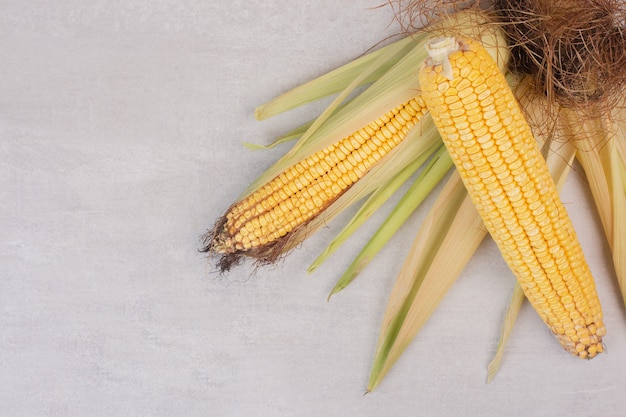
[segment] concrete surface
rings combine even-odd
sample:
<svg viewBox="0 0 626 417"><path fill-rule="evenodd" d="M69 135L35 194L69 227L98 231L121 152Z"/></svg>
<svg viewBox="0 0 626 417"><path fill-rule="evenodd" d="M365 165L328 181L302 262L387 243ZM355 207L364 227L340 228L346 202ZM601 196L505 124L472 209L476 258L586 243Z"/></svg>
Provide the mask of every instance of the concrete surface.
<svg viewBox="0 0 626 417"><path fill-rule="evenodd" d="M321 111L318 104L262 123L253 120L253 108L285 90L352 59L396 31L389 9L374 9L379 0L294 2L290 1L196 0L58 1L0 0L0 385L0 416L468 416L626 416L626 319L599 224L580 170L572 174L563 193L596 276L606 315L608 353L592 361L578 361L561 350L529 306L523 308L496 381L486 385L486 367L493 353L513 281L492 242L486 240L435 314L376 392L363 396L381 320L392 283L421 220L418 214L353 285L327 303L326 294L383 215L379 215L336 256L312 276L304 271L342 223L331 224L276 267L255 271L247 264L220 278L198 251L200 236L255 177L286 150L251 152L240 145L244 140L263 143Z"/></svg>

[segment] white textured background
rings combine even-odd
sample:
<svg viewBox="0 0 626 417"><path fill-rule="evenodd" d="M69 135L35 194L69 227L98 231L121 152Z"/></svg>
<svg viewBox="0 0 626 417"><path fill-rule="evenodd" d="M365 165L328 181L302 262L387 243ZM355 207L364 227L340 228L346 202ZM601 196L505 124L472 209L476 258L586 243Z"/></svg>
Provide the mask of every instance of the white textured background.
<svg viewBox="0 0 626 417"><path fill-rule="evenodd" d="M563 194L597 279L606 317L608 353L592 361L578 361L562 351L528 305L523 308L496 381L486 385L486 366L494 351L513 280L491 241L485 242L443 303L378 390L363 397L380 322L392 283L420 222L415 216L369 269L349 288L328 303L325 296L380 216L313 276L304 271L339 226L333 223L275 268L263 268L253 275L246 265L221 278L214 274L201 253L199 237L248 184L286 149L254 153L242 148L241 141L267 142L321 110L317 105L260 124L251 117L255 106L296 85L352 59L396 30L389 9L371 10L380 0L337 1L93 0L27 1L0 0L0 416L520 416L622 416L626 414L626 319L603 238L580 169L572 174Z"/></svg>

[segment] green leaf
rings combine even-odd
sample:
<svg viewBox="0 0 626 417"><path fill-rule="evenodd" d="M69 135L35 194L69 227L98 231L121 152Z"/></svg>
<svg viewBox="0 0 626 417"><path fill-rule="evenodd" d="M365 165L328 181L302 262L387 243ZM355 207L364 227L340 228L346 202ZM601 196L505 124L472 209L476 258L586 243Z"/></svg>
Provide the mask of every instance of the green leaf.
<svg viewBox="0 0 626 417"><path fill-rule="evenodd" d="M442 144L428 165L421 173L385 221L354 260L336 284L329 297L337 293L349 285L385 245L419 206L452 167L453 163L444 146Z"/></svg>
<svg viewBox="0 0 626 417"><path fill-rule="evenodd" d="M411 46L415 39L406 37L352 61L332 71L293 89L258 107L255 111L255 117L259 120L263 120L289 110L339 92L343 90L358 77L366 71L383 55L392 55L386 61L372 70L370 74L362 79L359 85L365 85L374 81L382 75L402 57L406 48Z"/></svg>
<svg viewBox="0 0 626 417"><path fill-rule="evenodd" d="M308 268L307 272L312 273L331 255L369 218L397 191L399 187L407 181L424 163L427 159L431 157L439 145L434 144L427 150L417 157L401 171L395 175L387 182L378 187L362 205L353 217L335 237L324 250Z"/></svg>
<svg viewBox="0 0 626 417"><path fill-rule="evenodd" d="M281 136L274 139L271 143L267 145L257 144L249 142L244 142L243 145L252 150L267 150L296 139L302 136L310 127L313 123L313 120L306 123Z"/></svg>
<svg viewBox="0 0 626 417"><path fill-rule="evenodd" d="M435 309L479 244L487 233L456 171L442 190L426 218L411 248L394 286L386 310L367 389L371 391L378 385ZM450 254L454 254L455 262L450 262Z"/></svg>

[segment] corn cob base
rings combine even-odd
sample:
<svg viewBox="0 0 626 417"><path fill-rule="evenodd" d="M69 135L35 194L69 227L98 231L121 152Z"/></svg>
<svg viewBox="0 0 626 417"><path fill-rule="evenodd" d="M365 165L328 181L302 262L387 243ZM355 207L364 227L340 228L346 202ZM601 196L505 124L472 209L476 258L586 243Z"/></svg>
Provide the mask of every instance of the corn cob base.
<svg viewBox="0 0 626 417"><path fill-rule="evenodd" d="M600 304L593 280L571 222L559 197L550 173L519 106L503 75L485 49L473 41L442 38L432 42L427 61L420 71L420 82L424 99L444 142L483 221L532 305L566 350L582 358L591 358L603 351L602 337L605 333Z"/></svg>

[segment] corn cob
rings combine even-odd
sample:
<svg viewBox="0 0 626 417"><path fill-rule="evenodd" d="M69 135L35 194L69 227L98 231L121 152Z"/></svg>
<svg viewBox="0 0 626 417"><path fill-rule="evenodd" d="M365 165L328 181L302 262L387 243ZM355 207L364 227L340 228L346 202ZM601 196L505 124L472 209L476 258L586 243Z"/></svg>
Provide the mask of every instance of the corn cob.
<svg viewBox="0 0 626 417"><path fill-rule="evenodd" d="M527 298L566 350L582 358L591 358L603 351L602 337L605 333L601 308L594 282L571 223L530 129L513 94L494 61L478 43L467 39L439 38L429 44L429 57L421 68L419 77L423 98L474 204L507 263L516 276Z"/></svg>
<svg viewBox="0 0 626 417"><path fill-rule="evenodd" d="M353 184L361 178L380 160L402 141L408 132L418 121L425 112L425 106L421 97L417 96L393 109L349 136L309 156L287 169L247 197L231 206L226 215L219 221L214 230L207 238L205 251L228 255L233 254L235 258L223 258L219 266L225 271L244 253L266 262L272 262L280 250L280 245L289 233L305 225L340 196Z"/></svg>

